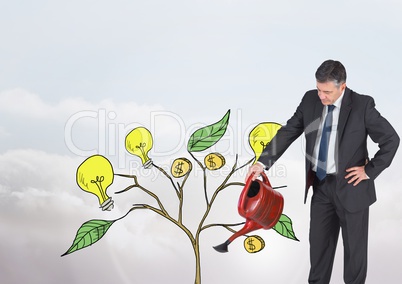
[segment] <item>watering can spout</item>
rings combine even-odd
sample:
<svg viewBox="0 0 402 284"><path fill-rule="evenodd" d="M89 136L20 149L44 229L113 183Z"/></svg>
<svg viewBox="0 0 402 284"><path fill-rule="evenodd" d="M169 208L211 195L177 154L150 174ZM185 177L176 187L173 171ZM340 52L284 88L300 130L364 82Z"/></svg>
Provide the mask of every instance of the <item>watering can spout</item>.
<svg viewBox="0 0 402 284"><path fill-rule="evenodd" d="M275 226L279 219L282 213L284 203L283 196L272 188L266 175L262 173L262 181L258 180L252 181L252 174L248 179L240 196L238 204L238 213L247 219L243 228L231 236L228 240L221 244L213 248L219 252L228 252L228 245L235 239L252 231L263 228L264 229L269 229Z"/></svg>
<svg viewBox="0 0 402 284"><path fill-rule="evenodd" d="M263 227L259 224L251 220L247 220L243 228L231 236L228 240L221 244L213 247L216 251L221 252L228 252L228 245L234 240L240 236L244 235L252 231L262 228Z"/></svg>
<svg viewBox="0 0 402 284"><path fill-rule="evenodd" d="M212 247L217 251L223 253L228 252L228 246L230 243L230 241L228 240L223 243L219 245Z"/></svg>

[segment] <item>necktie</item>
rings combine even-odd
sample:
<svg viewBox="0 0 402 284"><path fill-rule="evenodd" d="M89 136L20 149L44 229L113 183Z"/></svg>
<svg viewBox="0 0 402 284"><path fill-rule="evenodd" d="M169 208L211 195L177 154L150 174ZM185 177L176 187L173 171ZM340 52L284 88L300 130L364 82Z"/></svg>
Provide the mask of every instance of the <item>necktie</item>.
<svg viewBox="0 0 402 284"><path fill-rule="evenodd" d="M318 158L318 163L317 170L316 174L319 179L319 180L323 180L326 176L328 152L329 139L330 137L332 125L332 115L333 109L336 107L333 105L328 105L328 113L327 113L323 127L321 140L320 143L319 153Z"/></svg>

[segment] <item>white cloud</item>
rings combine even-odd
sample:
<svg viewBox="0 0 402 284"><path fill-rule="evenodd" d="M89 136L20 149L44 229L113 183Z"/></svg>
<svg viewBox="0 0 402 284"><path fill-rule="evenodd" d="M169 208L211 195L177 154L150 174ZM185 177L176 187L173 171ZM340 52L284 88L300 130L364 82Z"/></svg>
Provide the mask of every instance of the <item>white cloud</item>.
<svg viewBox="0 0 402 284"><path fill-rule="evenodd" d="M126 186L132 181L116 177L110 192L116 206L112 212L101 212L95 197L80 190L75 182L75 171L83 158L49 153L35 150L21 149L6 152L0 156L0 198L3 202L0 227L1 247L0 261L4 263L7 256L8 267L32 264L33 269L27 274L14 274L11 269L0 271L11 281L41 283L74 278L74 283L84 283L89 279L107 279L129 284L134 279L141 282L158 282L161 276L166 280L192 282L194 275L194 257L188 238L170 222L148 211L135 211L112 226L103 239L94 245L65 257L59 258L70 246L80 225L90 219L115 219L124 215L133 203L155 202L140 191L134 189L124 194L116 195L112 193ZM224 255L216 253L211 247L225 241L232 234L224 229L216 228L204 231L201 236L202 277L206 283L213 283L217 278L222 283L236 283L252 279L256 283L264 283L266 270L278 272L270 275L270 280L277 283L293 283L308 274L308 227L309 205L302 204L304 178L302 173L303 161L285 158L277 162L286 166L286 176L277 176L275 171L268 174L273 185L285 185L289 187L280 190L285 198L286 214L293 219L295 231L301 242L294 242L280 236L271 230L254 232L266 240L266 248L257 255L249 255L244 251L241 237L231 245L229 254ZM402 219L401 212L394 202L402 199L401 192L384 193L373 209L370 252L370 267L383 267L382 262L386 261L392 266L387 266L386 280L391 283L398 273L391 264L398 263L399 259L387 260L383 250L391 251L398 248L396 223ZM196 228L205 208L201 174L190 178L185 188L184 223L192 230ZM221 192L206 223L239 221L243 219L235 211L241 187L232 187ZM173 217L177 215L177 198L168 180L162 175L151 181L147 176L139 175L140 183L157 193ZM335 263L334 282L342 282L342 259L340 255ZM377 183L377 188L398 188L400 178L391 181L384 180ZM208 189L212 191L223 177L212 173L208 176ZM99 265L108 266L108 274L94 272ZM370 283L376 283L380 276L372 269ZM245 263L254 269L252 275L245 271ZM228 163L233 163L233 158L228 157ZM387 230L395 233L388 237ZM36 265L39 255L41 266ZM383 219L387 216L393 217L388 221ZM243 180L239 175L234 180ZM380 243L389 243L385 248ZM156 266L159 274L154 274ZM218 268L220 275L214 274Z"/></svg>
<svg viewBox="0 0 402 284"><path fill-rule="evenodd" d="M214 116L203 114L203 116L194 115L188 119L159 105L140 105L134 102L117 102L111 99L103 100L93 103L80 98L74 98L64 99L56 103L52 103L35 94L21 88L0 92L0 109L8 119L4 120L4 131L11 132L7 136L2 150L6 151L10 148L32 148L45 151L60 152L69 152L76 155L87 156L98 153L106 155L112 159L119 159L119 167L125 167L127 162L127 153L124 146L125 135L134 128L141 125L149 129L153 135L154 146L149 154L155 158L159 159L185 151L190 135L199 128L217 122L224 114L225 110L218 115ZM229 129L224 139L226 147L224 151L231 153L241 154L251 150L242 144L245 136L244 131L250 131L250 125L244 126L241 111L232 111Z"/></svg>
<svg viewBox="0 0 402 284"><path fill-rule="evenodd" d="M0 134L4 139L2 151L6 151L11 148L34 148L48 151L50 146L52 151L61 152L66 148L75 154L87 155L97 153L110 153L115 155L120 152L125 152L124 148L119 150L124 143L125 136L132 128L142 125L157 132L169 133L168 129L172 128L171 124L159 120L155 127L156 116L165 110L162 106L157 104L141 105L134 102L117 102L111 99L106 99L93 103L81 98L67 98L53 104L34 93L19 88L0 92L0 108L3 118L3 124L0 128ZM177 131L177 124L172 127Z"/></svg>
<svg viewBox="0 0 402 284"><path fill-rule="evenodd" d="M66 282L74 276L74 283L86 283L87 279L96 279L122 281L159 282L160 276L171 281L193 282L195 262L189 239L170 222L150 212L136 211L113 225L103 239L92 246L60 259L60 256L71 244L78 228L82 223L90 219L115 219L123 215L133 203L149 202L145 195L137 190L113 196L117 205L112 212L101 212L94 197L80 190L75 183L75 170L82 158L47 153L34 150L13 150L0 155L0 189L0 198L3 202L0 226L0 238L7 241L0 243L2 252L0 259L2 263L7 259L8 265L17 267L31 263L29 273L15 274L11 268L1 271L8 281L38 283L53 282L64 278ZM184 222L192 230L196 228L205 208L202 186L202 175L188 181L186 188ZM204 278L211 279L213 267L220 266L223 257L211 248L232 234L222 229L211 229L201 235L201 258L205 267ZM164 176L160 175L154 182L149 182L146 177L140 177L140 182L154 191L159 195L169 212L176 209L178 202L170 183ZM222 280L226 279L232 283L243 274L240 269L233 272L231 265L244 266L244 254L240 240L231 246L230 260L220 268ZM227 210L218 209L222 214L211 214L212 218L208 222L235 220L241 219L236 213L235 208L240 187L231 191L227 188L220 198L219 206L232 208L233 216L227 216ZM275 268L274 260L261 256L247 262L258 268L263 268L268 263ZM108 266L108 276L101 272L95 273L98 266ZM270 246L270 255L281 255L280 247L275 248ZM260 232L269 239L277 237L274 232ZM114 191L126 182L116 178L116 186L112 186ZM208 187L212 191L215 180L223 177L212 178L208 175L212 182ZM40 256L40 266L36 260ZM178 216L176 211L172 216ZM156 266L158 273L154 274ZM80 276L76 277L77 270ZM265 263L260 262L265 258Z"/></svg>
<svg viewBox="0 0 402 284"><path fill-rule="evenodd" d="M22 88L0 91L0 110L5 113L23 118L34 119L65 119L78 112L85 111L98 111L105 108L108 112L119 112L114 114L107 114L111 117L115 118L119 121L124 121L128 122L134 118L149 118L149 113L155 110L163 110L162 106L156 104L150 105L140 105L133 102L129 102L119 103L109 99L102 100L96 103L92 103L82 98L70 98L64 99L56 103L52 103L45 101L37 94L36 94Z"/></svg>

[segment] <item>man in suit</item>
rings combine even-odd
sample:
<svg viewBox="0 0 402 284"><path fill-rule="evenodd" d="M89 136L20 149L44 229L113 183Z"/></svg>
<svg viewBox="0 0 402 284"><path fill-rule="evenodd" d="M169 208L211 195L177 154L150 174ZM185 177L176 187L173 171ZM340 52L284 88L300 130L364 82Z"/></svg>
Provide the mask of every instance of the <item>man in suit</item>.
<svg viewBox="0 0 402 284"><path fill-rule="evenodd" d="M390 165L399 144L399 137L388 121L376 110L374 101L371 97L359 94L346 87L346 70L340 62L327 59L316 71L317 90L307 91L293 115L265 148L257 162L249 168L247 179L251 174L255 180L264 170L268 170L294 141L304 132L306 141L305 164L306 177L305 202L309 188L313 186L310 217L310 258L311 266L308 281L310 283L329 284L339 232L341 227L344 250L344 281L348 284L361 284L365 282L367 270L367 258L369 206L376 201L374 181L379 174ZM373 158L369 159L367 147L367 135L378 145L379 149Z"/></svg>

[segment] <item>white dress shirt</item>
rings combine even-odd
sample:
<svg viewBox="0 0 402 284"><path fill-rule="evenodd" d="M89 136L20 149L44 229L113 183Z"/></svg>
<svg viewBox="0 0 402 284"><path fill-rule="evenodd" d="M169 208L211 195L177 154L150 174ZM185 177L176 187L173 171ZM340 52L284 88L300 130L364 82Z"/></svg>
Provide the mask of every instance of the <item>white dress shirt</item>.
<svg viewBox="0 0 402 284"><path fill-rule="evenodd" d="M332 126L331 131L328 149L327 168L327 174L333 174L337 172L335 160L337 132L337 128L338 124L341 105L344 94L344 91L342 94L333 104L335 107L333 110ZM318 131L314 150L313 155L313 171L317 172L317 161L319 153L320 144L322 133L323 126L328 110L328 106L323 107L323 111Z"/></svg>

